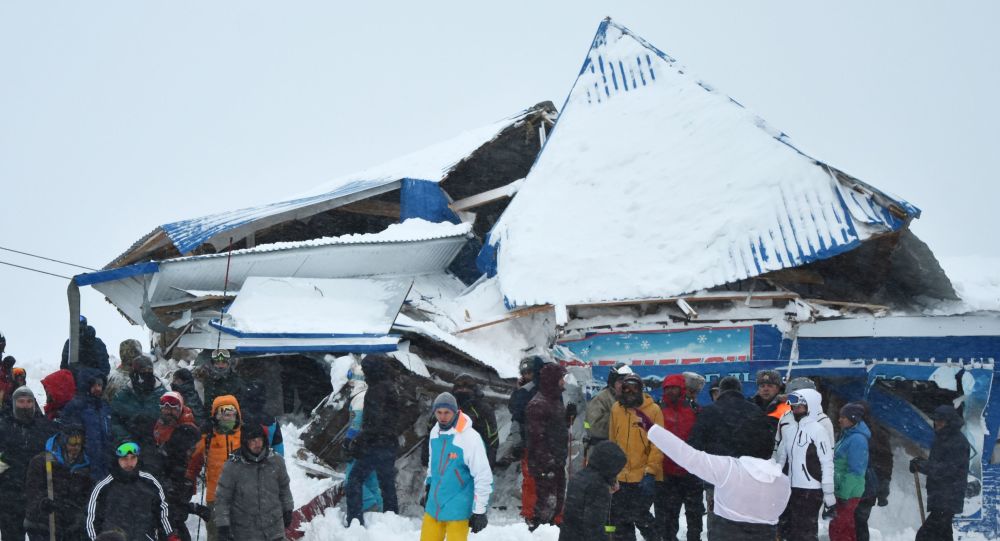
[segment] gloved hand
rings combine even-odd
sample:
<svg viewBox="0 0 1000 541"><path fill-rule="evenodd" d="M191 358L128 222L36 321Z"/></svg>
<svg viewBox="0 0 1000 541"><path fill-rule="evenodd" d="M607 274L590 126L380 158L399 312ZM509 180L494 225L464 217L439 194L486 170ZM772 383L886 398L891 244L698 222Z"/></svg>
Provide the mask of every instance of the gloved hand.
<svg viewBox="0 0 1000 541"><path fill-rule="evenodd" d="M293 511L289 510L283 512L282 517L284 526L287 530L292 524L293 520Z"/></svg>
<svg viewBox="0 0 1000 541"><path fill-rule="evenodd" d="M836 505L837 501L835 496L833 492L829 491L830 492L824 492L824 504L828 507L832 507Z"/></svg>
<svg viewBox="0 0 1000 541"><path fill-rule="evenodd" d="M211 509L207 506L191 502L193 503L189 503L189 512L199 517L206 522L211 520L212 516Z"/></svg>
<svg viewBox="0 0 1000 541"><path fill-rule="evenodd" d="M229 526L217 526L217 536L219 541L235 541L233 537Z"/></svg>
<svg viewBox="0 0 1000 541"><path fill-rule="evenodd" d="M359 452L358 438L354 438L352 439L345 439L342 443L342 448L345 455L350 458L355 458Z"/></svg>
<svg viewBox="0 0 1000 541"><path fill-rule="evenodd" d="M825 520L831 520L835 518L837 514L835 506L826 505L822 513L822 518Z"/></svg>
<svg viewBox="0 0 1000 541"><path fill-rule="evenodd" d="M469 520L469 524L472 534L478 533L484 529L485 529L488 523L487 516L485 513L481 514L477 514L473 513Z"/></svg>
<svg viewBox="0 0 1000 541"><path fill-rule="evenodd" d="M419 501L419 504L421 508L425 507L428 499L429 497L430 486L429 484L425 484L425 490L423 495Z"/></svg>
<svg viewBox="0 0 1000 541"><path fill-rule="evenodd" d="M912 473L916 473L921 472L924 467L926 463L926 459L920 457L916 457L911 460L909 466L909 471Z"/></svg>
<svg viewBox="0 0 1000 541"><path fill-rule="evenodd" d="M655 478L652 474L646 473L642 479L639 484L640 489L645 497L651 497L655 496Z"/></svg>
<svg viewBox="0 0 1000 541"><path fill-rule="evenodd" d="M578 409L576 403L572 403L566 406L566 418L567 424L572 424L577 416L578 414Z"/></svg>
<svg viewBox="0 0 1000 541"><path fill-rule="evenodd" d="M888 505L888 501L887 496L881 496L881 495L877 497L877 505L880 507L884 507Z"/></svg>
<svg viewBox="0 0 1000 541"><path fill-rule="evenodd" d="M655 424L647 415L637 408L632 409L639 419L641 427L646 431L647 431Z"/></svg>

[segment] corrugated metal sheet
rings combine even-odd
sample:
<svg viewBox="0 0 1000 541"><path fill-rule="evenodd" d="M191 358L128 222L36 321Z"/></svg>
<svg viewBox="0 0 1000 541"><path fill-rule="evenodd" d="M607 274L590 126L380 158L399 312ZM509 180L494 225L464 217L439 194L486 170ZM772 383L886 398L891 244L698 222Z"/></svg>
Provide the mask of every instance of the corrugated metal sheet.
<svg viewBox="0 0 1000 541"><path fill-rule="evenodd" d="M511 305L572 304L670 296L705 289L826 258L851 250L873 235L898 230L919 215L919 209L825 165L795 148L784 134L690 74L673 59L621 26L606 19L601 25L551 135L520 190L489 237L497 250L497 271L503 292ZM573 268L571 281L560 271Z"/></svg>

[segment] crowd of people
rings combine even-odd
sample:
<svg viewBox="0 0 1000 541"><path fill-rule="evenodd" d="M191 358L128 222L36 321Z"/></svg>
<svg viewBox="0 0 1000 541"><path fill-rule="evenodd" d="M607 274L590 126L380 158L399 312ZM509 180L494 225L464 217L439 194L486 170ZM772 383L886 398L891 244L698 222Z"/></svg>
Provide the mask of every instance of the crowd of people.
<svg viewBox="0 0 1000 541"><path fill-rule="evenodd" d="M422 541L462 540L486 527L495 470L516 464L521 473L521 514L532 530L543 524L558 525L562 541L635 540L637 530L645 540L677 540L683 511L688 541L699 540L707 529L708 539L816 541L822 520L828 520L831 541L869 540L868 520L874 507L888 505L893 456L886 429L873 420L866 402L849 402L836 409L836 424L824 412L825 401L813 380L799 377L786 382L776 370L762 370L756 373L756 393L746 398L741 379L728 376L712 382L710 405L700 406L696 398L707 383L701 375L689 372L667 376L662 382L662 398L657 402L647 392L643 380L623 363L610 368L606 386L588 402L584 411L584 468L569 477L571 430L577 411L563 400L566 369L535 356L523 360L517 390L509 397L510 435L497 449L496 418L469 375L456 379L452 392L442 393L433 401L423 508ZM383 386L376 395L370 386L357 413L365 412L346 445L356 460L347 484L348 525L363 522L362 510L369 510L366 485L388 501L380 510L395 511L395 471L388 463L396 453L385 406L399 400L381 374L368 384ZM961 434L961 416L948 405L933 414L938 437L928 459L915 459L910 469L928 474L930 517L920 529L917 540L951 539L951 518L962 509L969 456L968 442ZM386 364L371 356L361 366L366 374Z"/></svg>
<svg viewBox="0 0 1000 541"><path fill-rule="evenodd" d="M507 402L512 426L502 443L496 415L473 376L462 374L432 401L426 451L421 541L461 541L487 527L495 472L521 471L521 514L531 530L546 524L560 527L560 541L625 540L676 541L684 512L687 541L728 539L816 541L821 518L829 521L831 541L868 540L868 519L876 506L887 506L893 458L886 429L874 421L865 401L849 402L836 409L835 423L824 412L830 401L808 377L785 381L776 370L757 371L755 394L744 397L742 380L732 376L711 381L711 404L701 406L697 399L707 381L693 372L663 378L661 399L653 400L642 378L623 363L610 367L606 386L583 407L583 468L573 473L571 451L577 407L565 399L566 368L533 355L521 362L518 386ZM6 342L0 335L0 489L5 495L24 494L23 505L0 505L0 539L192 539L186 523L192 513L204 521L209 541L282 539L292 520L293 503L277 420L265 413L263 382L241 380L227 350L213 350L194 371L182 368L171 373L169 389L154 372L153 360L134 339L121 343L121 365L112 371L105 346L82 319L79 358L40 380L47 396L42 410L14 358L2 356ZM399 512L396 484L400 429L396 421L402 404L387 357L370 354L351 370L350 422L342 446L349 463L345 485L346 527L363 526L366 511ZM916 535L919 540L951 539L952 518L962 511L970 448L961 432L962 416L947 404L933 413L936 438L928 458L913 459L910 471L927 474L929 517ZM200 481L203 501L193 502Z"/></svg>
<svg viewBox="0 0 1000 541"><path fill-rule="evenodd" d="M81 318L78 361L70 364L68 340L60 369L40 379L45 392L44 410L27 384L27 373L12 356L3 356L7 340L0 334L0 401L0 488L7 502L0 509L0 538L4 540L56 541L103 540L191 540L186 521L191 514L204 521L209 541L283 540L294 509L277 421L264 413L261 382L244 382L236 373L228 350L205 351L206 361L192 372L184 367L171 373L169 388L154 372L154 360L135 339L120 344L121 365L112 370L107 349L85 318ZM204 402L194 387L196 377L204 384ZM205 503L193 501L200 483Z"/></svg>

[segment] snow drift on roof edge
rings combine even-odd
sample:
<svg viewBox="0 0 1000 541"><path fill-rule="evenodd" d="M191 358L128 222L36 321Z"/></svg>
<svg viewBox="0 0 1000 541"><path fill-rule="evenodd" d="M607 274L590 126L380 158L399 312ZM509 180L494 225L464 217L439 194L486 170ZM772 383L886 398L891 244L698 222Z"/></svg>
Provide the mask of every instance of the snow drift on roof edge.
<svg viewBox="0 0 1000 541"><path fill-rule="evenodd" d="M834 170L796 150L783 135L731 99L691 76L675 61L619 25L604 20L552 133L523 186L490 236L499 245L497 264L502 291L511 304L573 304L677 295L827 258L851 249L872 235L900 229L920 211L863 183L838 181ZM895 213L880 203L889 201Z"/></svg>
<svg viewBox="0 0 1000 541"><path fill-rule="evenodd" d="M340 177L301 194L296 195L286 200L189 219L177 221L160 226L181 253L188 253L216 235L260 219L379 187L407 178L441 182L453 168L484 145L492 141L508 127L516 125L539 108L532 107L488 125L466 131L452 138L370 168Z"/></svg>

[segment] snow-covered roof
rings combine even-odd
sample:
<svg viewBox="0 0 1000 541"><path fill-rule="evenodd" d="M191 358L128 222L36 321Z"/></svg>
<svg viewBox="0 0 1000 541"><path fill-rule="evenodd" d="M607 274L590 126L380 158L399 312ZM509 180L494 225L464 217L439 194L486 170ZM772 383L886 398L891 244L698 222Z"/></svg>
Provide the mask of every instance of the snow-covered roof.
<svg viewBox="0 0 1000 541"><path fill-rule="evenodd" d="M540 109L536 106L485 126L464 132L453 138L400 157L380 165L332 180L302 194L298 194L281 201L163 224L135 244L115 261L120 261L135 250L168 241L172 243L181 254L186 254L207 242L224 247L230 237L239 239L251 232L292 219L300 219L398 188L401 180L406 178L441 182L453 168L481 147L495 139L504 130L519 123Z"/></svg>
<svg viewBox="0 0 1000 541"><path fill-rule="evenodd" d="M471 228L470 224L434 223L419 219L411 219L399 224L393 224L380 233L334 237L298 242L259 246L226 254L212 254L136 264L120 268L79 275L74 279L79 286L93 285L134 322L143 321L143 302L154 307L189 300L191 290L203 291L236 290L250 277L337 278L380 276L409 276L442 272L451 263L467 240Z"/></svg>
<svg viewBox="0 0 1000 541"><path fill-rule="evenodd" d="M519 192L489 236L497 251L496 269L503 293L510 304L575 304L670 296L696 291L838 255L872 236L897 230L919 215L918 209L809 157L790 144L789 139L730 98L694 77L673 59L618 24L606 19L601 25L550 137Z"/></svg>

